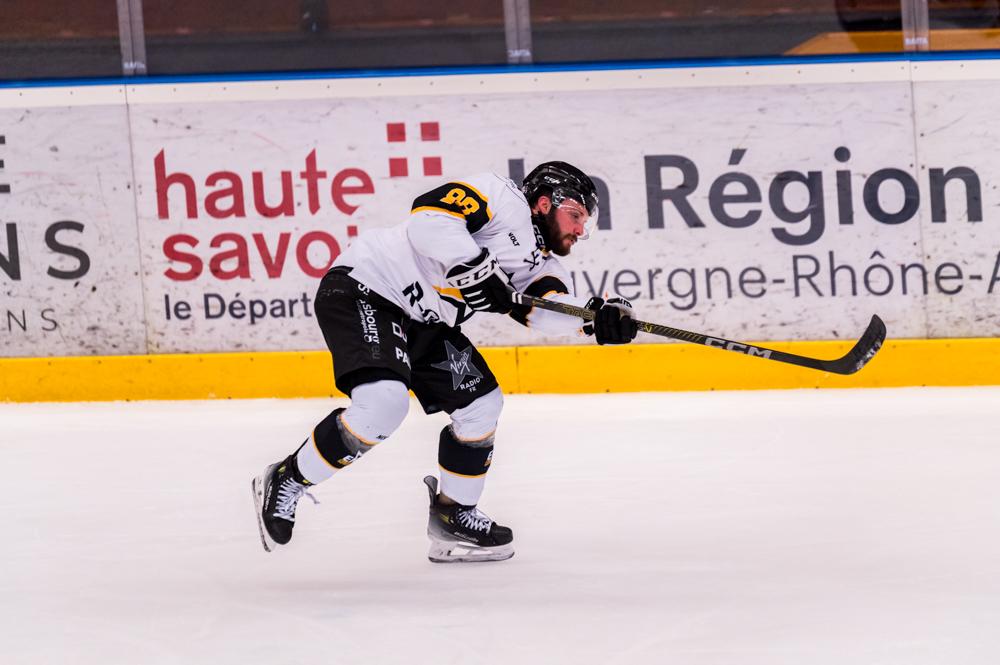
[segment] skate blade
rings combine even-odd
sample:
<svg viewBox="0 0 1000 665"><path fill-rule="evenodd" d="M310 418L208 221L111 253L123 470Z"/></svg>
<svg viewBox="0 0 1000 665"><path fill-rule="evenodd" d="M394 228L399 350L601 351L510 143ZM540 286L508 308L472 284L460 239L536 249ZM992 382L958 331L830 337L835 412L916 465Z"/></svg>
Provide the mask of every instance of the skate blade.
<svg viewBox="0 0 1000 665"><path fill-rule="evenodd" d="M476 546L469 543L450 541L433 541L428 552L428 559L435 563L460 563L501 561L509 559L514 556L514 549L512 544L489 548Z"/></svg>
<svg viewBox="0 0 1000 665"><path fill-rule="evenodd" d="M266 552L273 552L277 543L273 541L267 533L266 529L263 522L262 512L263 496L263 476L259 476L251 479L251 490L254 502L256 519L262 545Z"/></svg>

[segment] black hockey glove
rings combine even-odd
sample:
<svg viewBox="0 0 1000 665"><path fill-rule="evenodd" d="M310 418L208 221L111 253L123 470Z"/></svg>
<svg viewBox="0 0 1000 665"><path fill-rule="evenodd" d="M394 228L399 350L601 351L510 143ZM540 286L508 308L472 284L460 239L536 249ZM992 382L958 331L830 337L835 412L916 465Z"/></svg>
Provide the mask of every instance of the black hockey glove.
<svg viewBox="0 0 1000 665"><path fill-rule="evenodd" d="M477 257L466 262L455 265L446 273L446 281L450 287L459 289L465 302L472 310L499 313L509 313L513 308L507 276L500 267L496 258L492 256L488 249L484 248Z"/></svg>
<svg viewBox="0 0 1000 665"><path fill-rule="evenodd" d="M585 334L594 334L598 345L630 343L637 336L638 328L632 313L632 304L624 298L612 298L606 301L598 297L594 297L586 304L586 308L595 311L595 319L583 327Z"/></svg>

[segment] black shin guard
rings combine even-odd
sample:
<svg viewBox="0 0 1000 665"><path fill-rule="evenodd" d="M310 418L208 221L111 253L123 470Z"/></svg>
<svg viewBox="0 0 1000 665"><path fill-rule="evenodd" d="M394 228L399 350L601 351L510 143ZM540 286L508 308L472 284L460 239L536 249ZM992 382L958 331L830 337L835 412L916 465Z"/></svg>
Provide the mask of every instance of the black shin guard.
<svg viewBox="0 0 1000 665"><path fill-rule="evenodd" d="M341 408L335 410L315 427L313 434L317 449L322 457L336 469L342 469L358 459L373 447L362 442L346 430L340 418L345 409Z"/></svg>
<svg viewBox="0 0 1000 665"><path fill-rule="evenodd" d="M439 445L439 465L448 472L459 475L474 477L482 476L487 472L492 460L494 438L491 436L479 441L466 442L456 439L449 425L441 430Z"/></svg>

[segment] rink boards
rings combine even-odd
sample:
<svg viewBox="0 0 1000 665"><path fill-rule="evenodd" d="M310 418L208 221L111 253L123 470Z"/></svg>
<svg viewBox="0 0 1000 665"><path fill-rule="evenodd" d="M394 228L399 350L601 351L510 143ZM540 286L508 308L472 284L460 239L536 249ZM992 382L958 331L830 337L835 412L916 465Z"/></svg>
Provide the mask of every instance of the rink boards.
<svg viewBox="0 0 1000 665"><path fill-rule="evenodd" d="M445 179L490 169L518 179L539 160L562 159L581 165L595 178L602 196L601 229L569 262L577 293L628 296L644 320L741 340L789 340L792 346L828 340L815 355L835 357L877 312L894 340L868 370L847 380L642 337L628 352L580 347L590 341L541 337L501 317L479 316L464 328L483 347L512 392L832 385L993 384L994 339L1000 334L1000 139L991 110L1000 106L997 60L884 60L700 67L631 66L623 68L442 72L423 75L156 80L0 88L0 330L4 399L54 398L80 366L107 383L110 397L233 395L282 393L281 379L305 368L287 394L324 394L330 390L329 361L311 307L317 280L346 244L369 229L400 222L414 197ZM223 387L238 366L239 385Z"/></svg>
<svg viewBox="0 0 1000 665"><path fill-rule="evenodd" d="M619 347L562 346L484 347L483 354L505 393L562 393L923 386L970 386L996 384L1000 371L1000 341L994 339L890 340L876 358L857 375L838 376L688 344L634 345ZM325 352L271 352L267 353L171 354L136 356L0 359L0 394L3 401L51 401L292 397L341 396L334 387L330 356ZM775 349L822 358L835 358L851 347L849 342L790 342L771 344Z"/></svg>

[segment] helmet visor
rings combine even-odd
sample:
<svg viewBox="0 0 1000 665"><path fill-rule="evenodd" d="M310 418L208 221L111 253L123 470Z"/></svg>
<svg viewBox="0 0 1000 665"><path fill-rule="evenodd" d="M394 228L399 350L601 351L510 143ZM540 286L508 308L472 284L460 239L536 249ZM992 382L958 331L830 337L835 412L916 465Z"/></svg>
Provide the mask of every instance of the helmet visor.
<svg viewBox="0 0 1000 665"><path fill-rule="evenodd" d="M567 200L571 200L580 205L585 209L586 215L583 233L580 237L581 241L589 238L598 227L599 211L596 195L586 196L575 190L566 188L559 187L554 190L551 197L552 202L555 207L559 207Z"/></svg>

